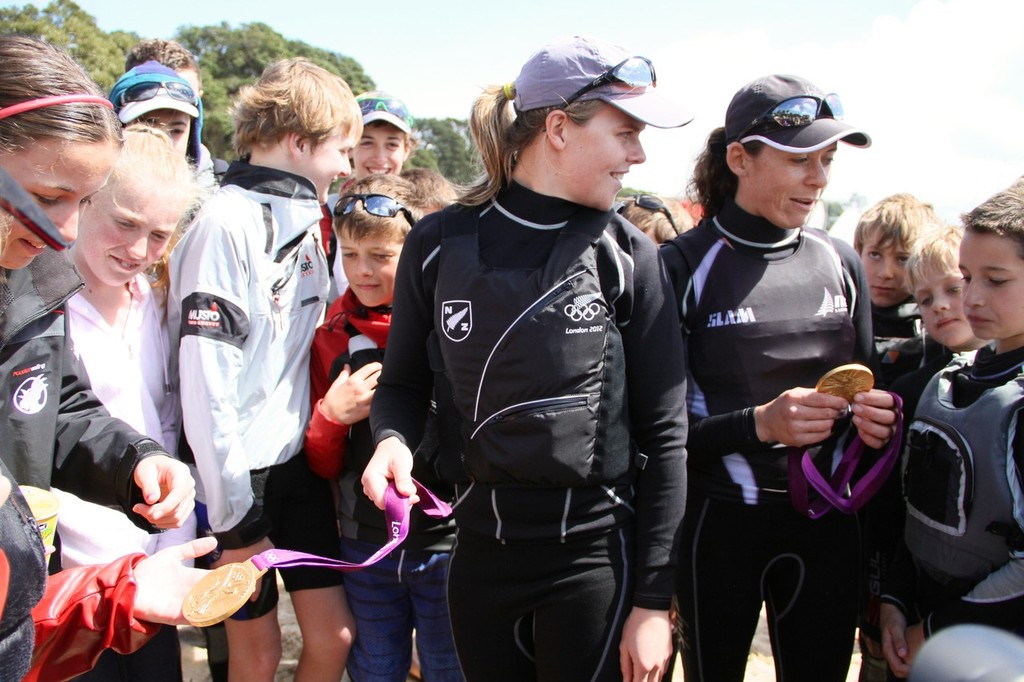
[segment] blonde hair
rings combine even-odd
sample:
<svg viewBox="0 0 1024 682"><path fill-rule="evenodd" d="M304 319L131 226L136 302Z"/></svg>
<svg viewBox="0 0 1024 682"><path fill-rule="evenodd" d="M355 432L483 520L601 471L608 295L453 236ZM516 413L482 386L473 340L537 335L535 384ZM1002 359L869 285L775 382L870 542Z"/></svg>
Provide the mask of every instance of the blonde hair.
<svg viewBox="0 0 1024 682"><path fill-rule="evenodd" d="M362 131L362 114L349 86L342 78L303 58L292 58L278 61L268 66L255 84L241 88L232 110L235 128L234 147L240 158L248 159L254 148L274 143L291 133L310 140L314 147L335 134L352 132L358 137Z"/></svg>
<svg viewBox="0 0 1024 682"><path fill-rule="evenodd" d="M185 157L175 150L168 135L162 130L136 123L125 130L123 151L113 168L107 184L101 191L114 192L122 182L143 180L150 183L162 193L170 197L180 198L182 211L174 232L161 259L153 265L149 273L155 289L165 290L169 283L167 266L171 252L204 196L204 192L196 179L195 174Z"/></svg>
<svg viewBox="0 0 1024 682"><path fill-rule="evenodd" d="M939 226L940 222L931 204L922 201L907 193L898 193L885 198L868 208L860 218L855 228L853 237L855 250L860 253L869 238L874 238L879 246L884 247L895 245L907 249L912 249L915 241L929 230Z"/></svg>
<svg viewBox="0 0 1024 682"><path fill-rule="evenodd" d="M403 170L399 176L410 181L414 187L417 195L415 203L427 213L436 211L455 202L458 197L459 189L439 172L428 168L409 168Z"/></svg>
<svg viewBox="0 0 1024 682"><path fill-rule="evenodd" d="M373 215L365 210L365 205L360 203L350 213L333 217L333 228L340 241L342 234L346 233L354 240L377 238L403 243L412 226L402 213L390 217ZM390 197L407 208L411 214L414 223L423 217L424 209L417 201L418 195L417 188L408 180L393 174L374 174L356 181L347 187L337 200L341 203L347 196L358 194L380 194Z"/></svg>
<svg viewBox="0 0 1024 682"><path fill-rule="evenodd" d="M619 212L634 225L654 240L656 244L660 244L693 227L693 219L678 200L652 195L634 195L626 198L624 204ZM649 208L637 203L639 196L650 196L660 201L664 207L664 211L658 208Z"/></svg>
<svg viewBox="0 0 1024 682"><path fill-rule="evenodd" d="M80 95L105 96L80 64L58 47L39 39L16 35L3 35L0 41L0 108L49 96ZM119 146L121 142L121 125L112 109L94 102L75 102L45 106L0 119L0 153L11 153L30 147L38 140L55 139L60 141L93 143L108 142Z"/></svg>
<svg viewBox="0 0 1024 682"><path fill-rule="evenodd" d="M557 107L547 107L521 112L514 111L512 104L514 93L502 86L489 86L475 99L470 118L470 131L479 153L484 170L483 174L460 195L459 203L469 206L483 205L493 199L499 191L510 185L518 154L526 147L544 130L547 114ZM574 102L563 110L576 125L583 125L598 112L604 103L597 99Z"/></svg>
<svg viewBox="0 0 1024 682"><path fill-rule="evenodd" d="M959 250L964 232L960 226L946 226L929 232L919 239L915 244L906 265L908 283L911 291L922 285L929 274L939 272L958 272Z"/></svg>

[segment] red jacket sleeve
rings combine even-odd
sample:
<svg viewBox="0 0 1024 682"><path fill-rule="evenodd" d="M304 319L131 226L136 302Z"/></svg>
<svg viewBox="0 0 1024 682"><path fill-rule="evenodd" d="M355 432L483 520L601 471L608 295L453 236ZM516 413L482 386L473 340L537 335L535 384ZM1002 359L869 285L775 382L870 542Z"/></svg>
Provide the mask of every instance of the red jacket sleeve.
<svg viewBox="0 0 1024 682"><path fill-rule="evenodd" d="M120 653L135 652L159 631L160 625L137 620L134 616L134 600L137 586L131 571L146 555L132 554L116 560L108 565L80 567L65 570L48 578L45 595L32 612L35 629L35 641L31 667L25 682L55 682L68 679L91 669L104 649L111 648Z"/></svg>
<svg viewBox="0 0 1024 682"><path fill-rule="evenodd" d="M345 424L333 421L322 412L319 399L313 407L311 420L306 432L304 449L310 469L316 474L327 479L334 479L341 471L346 444L346 437L350 427Z"/></svg>

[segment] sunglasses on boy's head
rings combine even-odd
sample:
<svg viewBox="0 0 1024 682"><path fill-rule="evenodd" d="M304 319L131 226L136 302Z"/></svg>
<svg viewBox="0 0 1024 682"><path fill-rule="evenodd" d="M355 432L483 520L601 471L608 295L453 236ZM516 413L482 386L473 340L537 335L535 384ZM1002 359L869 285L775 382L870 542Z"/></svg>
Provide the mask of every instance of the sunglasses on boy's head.
<svg viewBox="0 0 1024 682"><path fill-rule="evenodd" d="M404 104L400 101L396 99L366 98L359 101L361 113L364 116L376 111L383 111L392 114L398 118L412 125L413 120Z"/></svg>
<svg viewBox="0 0 1024 682"><path fill-rule="evenodd" d="M171 81L165 82L148 82L138 83L127 88L118 96L118 106L122 107L129 103L149 100L157 96L162 89L170 98L196 105L196 98L194 92L188 84Z"/></svg>
<svg viewBox="0 0 1024 682"><path fill-rule="evenodd" d="M638 194L631 197L636 205L642 208L650 211L663 213L668 219L673 230L676 234L680 234L680 230L677 226L671 213L663 201L659 198L655 196L647 194Z"/></svg>
<svg viewBox="0 0 1024 682"><path fill-rule="evenodd" d="M639 56L634 56L626 59L611 68L577 91L565 100L563 107L567 107L589 92L605 85L620 83L636 88L656 86L656 77L653 65L649 59Z"/></svg>
<svg viewBox="0 0 1024 682"><path fill-rule="evenodd" d="M808 95L790 98L774 106L763 114L756 118L737 136L736 140L741 140L752 131L765 124L773 124L781 128L800 127L809 125L819 118L833 118L841 121L843 114L843 109L838 95L831 93L822 98Z"/></svg>
<svg viewBox="0 0 1024 682"><path fill-rule="evenodd" d="M357 204L361 202L365 211L370 214L380 217L394 217L401 213L412 226L415 222L410 210L393 198L382 194L350 194L339 198L333 212L336 217L350 214L355 208Z"/></svg>

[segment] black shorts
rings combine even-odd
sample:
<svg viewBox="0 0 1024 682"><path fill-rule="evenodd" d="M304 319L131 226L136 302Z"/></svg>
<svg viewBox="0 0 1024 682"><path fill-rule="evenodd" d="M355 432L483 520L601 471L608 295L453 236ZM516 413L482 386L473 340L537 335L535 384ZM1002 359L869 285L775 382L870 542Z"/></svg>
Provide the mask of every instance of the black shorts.
<svg viewBox="0 0 1024 682"><path fill-rule="evenodd" d="M262 500L264 513L272 522L269 538L277 548L304 552L323 557L340 560L340 539L332 496L327 480L312 473L309 469L304 456L300 453L287 462L250 472L254 494L257 500ZM343 585L343 572L323 568L285 568L281 573L285 589L290 592ZM262 578L259 598L246 604L232 618L239 620L253 619L269 613L277 604L278 598L276 570L269 570ZM207 530L200 527L200 534Z"/></svg>

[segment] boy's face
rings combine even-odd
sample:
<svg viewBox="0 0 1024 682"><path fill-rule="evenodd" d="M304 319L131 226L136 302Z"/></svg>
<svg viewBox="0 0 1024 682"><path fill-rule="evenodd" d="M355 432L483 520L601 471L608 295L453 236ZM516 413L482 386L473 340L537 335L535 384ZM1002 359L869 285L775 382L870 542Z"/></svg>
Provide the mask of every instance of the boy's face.
<svg viewBox="0 0 1024 682"><path fill-rule="evenodd" d="M907 282L905 266L910 255L909 248L895 242L882 247L875 237L869 237L862 246L860 256L865 272L869 287L871 302L876 307L889 307L899 304L909 297L911 293Z"/></svg>
<svg viewBox="0 0 1024 682"><path fill-rule="evenodd" d="M395 274L403 243L392 239L372 237L357 240L352 238L348 231L343 229L339 237L339 250L345 274L349 281L350 288L361 303L368 307L391 305L394 293ZM400 215L395 220L405 220Z"/></svg>
<svg viewBox="0 0 1024 682"><path fill-rule="evenodd" d="M965 280L964 303L965 313L975 335L981 338L995 340L996 353L1004 353L1024 346L1024 262L1019 253L1019 245L1015 240L991 234L982 234L967 232L961 244L960 257L960 270Z"/></svg>
<svg viewBox="0 0 1024 682"><path fill-rule="evenodd" d="M915 289L913 293L919 306L922 320L928 335L949 349L958 352L979 348L985 342L975 336L964 314L962 297L963 279L959 271L934 268L926 271L924 279Z"/></svg>
<svg viewBox="0 0 1024 682"><path fill-rule="evenodd" d="M186 113L171 109L159 109L150 112L137 119L133 123L141 123L164 131L170 139L174 149L183 156L187 156L189 135L193 119Z"/></svg>
<svg viewBox="0 0 1024 682"><path fill-rule="evenodd" d="M338 133L313 146L308 139L301 140L302 148L293 162L292 167L284 169L307 178L314 183L320 203L326 203L329 188L335 179L350 175L351 169L349 154L355 141L354 135Z"/></svg>
<svg viewBox="0 0 1024 682"><path fill-rule="evenodd" d="M359 179L376 174L399 174L411 151L408 142L408 135L389 123L375 122L364 127L363 134L353 152L353 162L355 178Z"/></svg>

